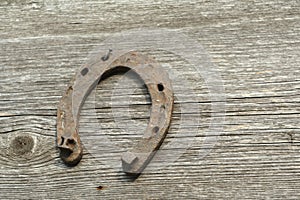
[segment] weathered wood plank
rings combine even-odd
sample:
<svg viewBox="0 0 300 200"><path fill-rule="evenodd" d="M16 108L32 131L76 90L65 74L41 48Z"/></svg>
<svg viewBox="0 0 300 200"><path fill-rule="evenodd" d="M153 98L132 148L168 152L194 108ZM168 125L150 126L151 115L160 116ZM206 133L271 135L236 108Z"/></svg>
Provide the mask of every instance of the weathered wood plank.
<svg viewBox="0 0 300 200"><path fill-rule="evenodd" d="M263 198L282 199L299 199L300 177L300 136L299 132L300 100L300 26L300 1L218 1L192 1L188 2L168 1L152 2L130 1L72 1L59 0L31 1L8 0L0 2L0 68L0 199L93 199L97 198L114 199L217 199L259 199ZM208 130L213 114L224 114L214 112L211 107L210 93L203 77L197 77L187 62L166 51L148 51L166 67L171 67L192 83L195 96L186 94L186 88L179 82L173 82L176 97L175 108L169 134L165 140L164 146L179 137L184 142L191 138L194 142L178 160L167 167L142 174L137 180L133 181L122 173L121 168L111 167L107 164L119 163L120 153L125 149L129 149L139 138L149 119L150 100L146 90L141 82L128 76L116 75L104 80L90 96L84 106L80 123L81 136L86 149L82 162L74 168L67 168L60 159L58 151L55 147L57 103L77 69L85 62L90 52L113 33L140 27L169 28L181 31L201 43L209 54L224 83L226 99L226 119L223 125L223 131L211 152L204 158L200 159L199 154L202 150L202 143L205 138L204 132ZM100 147L106 135L115 145L111 149ZM128 81L127 85L115 86L122 78ZM114 96L115 88L120 86L122 92ZM181 127L183 118L191 122ZM182 41L173 41L175 46ZM103 186L102 190L97 190L97 186ZM128 124L129 129L122 130ZM171 147L172 152L178 147ZM200 110L193 110L195 106ZM96 148L92 149L94 143Z"/></svg>

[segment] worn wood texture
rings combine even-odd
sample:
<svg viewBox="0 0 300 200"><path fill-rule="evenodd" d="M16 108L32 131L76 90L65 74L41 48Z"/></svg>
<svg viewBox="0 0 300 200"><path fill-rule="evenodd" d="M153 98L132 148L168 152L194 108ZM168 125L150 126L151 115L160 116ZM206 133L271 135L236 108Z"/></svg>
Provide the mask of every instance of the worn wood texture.
<svg viewBox="0 0 300 200"><path fill-rule="evenodd" d="M49 0L41 1L1 0L0 5L0 84L0 199L186 199L300 199L300 136L299 132L300 100L300 13L300 1L273 1L210 1L212 0L183 2L177 1L83 1ZM194 101L190 102L183 86L174 81L175 94L176 98L172 124L165 143L171 142L175 137L180 137L184 140L193 139L193 144L178 160L164 168L144 173L138 179L133 180L123 174L120 168L108 167L107 163L115 161L119 162L121 152L129 148L141 137L142 133L122 128L117 124L138 124L143 131L149 119L150 100L146 90L141 82L137 81L130 76L115 75L103 81L86 101L80 121L81 138L86 145L83 160L77 167L69 168L64 165L55 146L56 130L56 110L59 100L76 71L86 60L89 53L106 38L117 32L141 27L177 29L201 43L209 54L224 83L226 102L226 118L223 126L223 130L211 152L204 158L199 157L205 131L209 129L212 112L210 94L203 77L195 76L194 70L183 60L166 51L148 51L165 66L171 66L184 76L193 85ZM112 148L111 152L101 152L101 145L94 150L90 146L99 143L105 135L119 148ZM112 98L115 85L123 77L128 81L128 85L119 85L123 92ZM192 103L199 107L200 113L194 111L182 113L182 108ZM179 128L182 116L191 120L190 125ZM174 46L181 42L174 40ZM112 100L116 105L111 109ZM192 123L197 118L200 123Z"/></svg>

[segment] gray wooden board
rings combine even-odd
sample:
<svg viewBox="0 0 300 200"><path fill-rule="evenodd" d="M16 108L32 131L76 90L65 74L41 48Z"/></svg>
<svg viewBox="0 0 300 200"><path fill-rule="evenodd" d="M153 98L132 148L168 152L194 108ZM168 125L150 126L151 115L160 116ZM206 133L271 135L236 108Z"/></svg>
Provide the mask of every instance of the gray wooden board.
<svg viewBox="0 0 300 200"><path fill-rule="evenodd" d="M102 1L48 0L44 1L14 0L1 0L0 5L0 150L0 199L217 199L300 199L300 136L299 132L300 100L300 4L299 0L257 1L165 1ZM171 142L175 138L181 138L183 142L193 140L193 144L174 162L165 167L148 171L134 181L128 177L117 167L111 167L107 163L119 163L121 152L131 148L141 135L149 120L150 98L142 83L126 75L115 75L101 82L88 98L83 108L80 123L81 138L85 146L83 159L78 166L71 168L66 167L59 158L59 151L55 148L56 130L56 112L57 104L74 74L85 62L89 53L106 38L115 33L134 28L167 28L180 31L202 44L215 66L214 70L220 74L224 86L226 99L226 113L214 113L211 104L210 92L205 82L205 77L196 76L192 67L184 60L169 52L160 50L148 52L165 66L171 66L193 85L194 95L187 95L186 88L178 82L173 81L176 99L171 127L163 146ZM209 154L203 158L198 155L202 148L202 143L207 136L202 134L209 129L213 114L226 114L222 132ZM100 144L104 137L115 145L103 152ZM127 80L129 85L119 85L121 92L112 99L115 86L121 80ZM140 125L140 132L125 129L118 124ZM181 108L195 105L200 109L187 111ZM190 121L187 126L182 126L182 117ZM182 41L173 41L175 46ZM115 106L111 108L112 100Z"/></svg>

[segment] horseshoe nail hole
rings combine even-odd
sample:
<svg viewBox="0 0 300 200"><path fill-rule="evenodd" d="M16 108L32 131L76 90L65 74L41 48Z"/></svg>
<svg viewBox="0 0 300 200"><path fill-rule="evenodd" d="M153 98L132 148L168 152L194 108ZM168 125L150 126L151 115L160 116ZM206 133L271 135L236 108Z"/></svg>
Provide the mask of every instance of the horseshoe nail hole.
<svg viewBox="0 0 300 200"><path fill-rule="evenodd" d="M159 127L157 126L153 128L153 133L157 133L159 131Z"/></svg>
<svg viewBox="0 0 300 200"><path fill-rule="evenodd" d="M68 139L67 142L67 144L74 145L75 144L75 140L73 139Z"/></svg>
<svg viewBox="0 0 300 200"><path fill-rule="evenodd" d="M81 72L81 75L84 76L89 72L89 69L88 68L84 68Z"/></svg>
<svg viewBox="0 0 300 200"><path fill-rule="evenodd" d="M161 105L161 110L165 110L166 106L165 108L165 105Z"/></svg>
<svg viewBox="0 0 300 200"><path fill-rule="evenodd" d="M157 87L159 91L163 91L164 89L164 88L163 84L159 83L157 86Z"/></svg>

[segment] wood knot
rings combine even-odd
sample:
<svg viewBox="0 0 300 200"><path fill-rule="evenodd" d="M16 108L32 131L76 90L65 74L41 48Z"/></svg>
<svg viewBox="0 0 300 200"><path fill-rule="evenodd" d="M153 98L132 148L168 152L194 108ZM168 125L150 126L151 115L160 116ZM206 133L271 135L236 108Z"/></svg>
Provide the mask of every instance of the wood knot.
<svg viewBox="0 0 300 200"><path fill-rule="evenodd" d="M12 141L10 145L10 147L12 151L15 155L22 155L26 154L31 153L34 146L34 141L32 137L28 136L16 136Z"/></svg>

